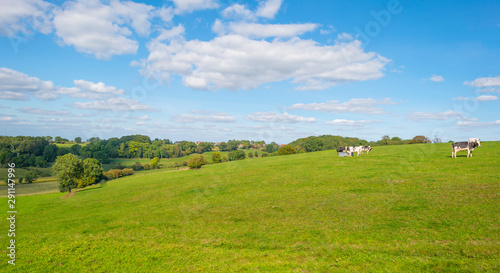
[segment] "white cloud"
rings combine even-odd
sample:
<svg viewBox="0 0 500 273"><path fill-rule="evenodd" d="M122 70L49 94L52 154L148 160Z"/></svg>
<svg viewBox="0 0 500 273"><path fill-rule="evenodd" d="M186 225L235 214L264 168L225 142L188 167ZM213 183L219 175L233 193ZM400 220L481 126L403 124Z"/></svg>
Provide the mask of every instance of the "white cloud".
<svg viewBox="0 0 500 273"><path fill-rule="evenodd" d="M319 25L311 23L301 24L269 24L247 23L230 23L225 29L231 32L231 33L240 35L245 37L254 38L282 37L288 37L297 36L313 30Z"/></svg>
<svg viewBox="0 0 500 273"><path fill-rule="evenodd" d="M290 114L286 112L282 113L276 113L271 111L269 112L257 112L247 116L246 119L259 122L267 122L290 123L297 123L302 122L311 123L316 122L316 118L309 118L293 115Z"/></svg>
<svg viewBox="0 0 500 273"><path fill-rule="evenodd" d="M461 97L461 96L454 98L451 99L453 100L457 100L462 101L469 100L486 101L490 101L497 100L498 98L497 96L491 95L482 95L475 98L467 97Z"/></svg>
<svg viewBox="0 0 500 273"><path fill-rule="evenodd" d="M27 0L23 1L17 0L2 0L0 3L0 35L13 36L17 33L21 32L29 36L34 31L39 31L46 34L50 33L52 29L51 20L52 16L52 12L55 8L54 4L40 0Z"/></svg>
<svg viewBox="0 0 500 273"><path fill-rule="evenodd" d="M211 9L218 8L219 6L216 1L212 0L169 0L173 2L176 8L175 11L176 14L180 14L194 11L195 10Z"/></svg>
<svg viewBox="0 0 500 273"><path fill-rule="evenodd" d="M266 18L271 19L273 19L280 8L282 3L282 0L268 0L266 1L261 1L257 10L256 13L257 16Z"/></svg>
<svg viewBox="0 0 500 273"><path fill-rule="evenodd" d="M435 82L443 82L445 80L442 76L438 75L434 75L430 77L429 80Z"/></svg>
<svg viewBox="0 0 500 273"><path fill-rule="evenodd" d="M116 97L114 98L110 98L106 100L95 101L87 102L78 102L72 105L73 107L81 109L98 110L107 110L115 112L138 111L157 111L157 109L151 106L144 104L140 103L136 100L132 99L128 99L120 97Z"/></svg>
<svg viewBox="0 0 500 273"><path fill-rule="evenodd" d="M57 98L56 89L51 81L43 81L20 72L7 68L0 68L0 99L19 100L30 100L29 95L33 95L36 97L43 99L52 99Z"/></svg>
<svg viewBox="0 0 500 273"><path fill-rule="evenodd" d="M202 112L198 112L201 113L205 113L200 115L193 114L189 114L173 115L172 118L175 121L173 122L182 123L207 122L219 122L226 123L235 122L235 118L230 115L226 113L222 113Z"/></svg>
<svg viewBox="0 0 500 273"><path fill-rule="evenodd" d="M21 72L6 68L0 68L0 99L19 100L29 100L31 95L44 100L51 100L59 98L59 95L66 95L77 98L94 99L103 99L113 95L120 95L125 93L124 91L113 86L107 86L101 82L95 83L83 80L74 80L74 85L77 87L60 87L56 86L50 81L43 81L35 77L31 77Z"/></svg>
<svg viewBox="0 0 500 273"><path fill-rule="evenodd" d="M19 110L22 112L31 114L42 115L54 115L67 116L71 116L71 114L67 111L60 111L48 110L37 108L28 107L24 107Z"/></svg>
<svg viewBox="0 0 500 273"><path fill-rule="evenodd" d="M137 117L137 119L142 120L151 120L151 119L148 115L144 115L146 116Z"/></svg>
<svg viewBox="0 0 500 273"><path fill-rule="evenodd" d="M231 19L244 20L246 21L251 20L255 20L256 18L255 14L244 6L244 5L239 4L235 4L233 5L228 7L222 11L222 16L227 19Z"/></svg>
<svg viewBox="0 0 500 273"><path fill-rule="evenodd" d="M482 95L476 98L479 101L490 101L497 100L498 98L497 96L491 95Z"/></svg>
<svg viewBox="0 0 500 273"><path fill-rule="evenodd" d="M426 112L428 113L414 111L409 114L407 116L409 120L413 120L417 121L424 120L445 120L462 118L465 116L461 113L456 111L453 111L449 110L451 111L439 112Z"/></svg>
<svg viewBox="0 0 500 273"><path fill-rule="evenodd" d="M266 83L289 80L300 85L296 89L303 90L319 90L343 83L378 79L384 76L383 71L389 60L373 52L366 52L362 49L361 42L356 40L348 43L341 43L331 46L322 46L311 40L303 40L297 37L286 40L275 39L271 41L249 39L240 35L225 35L209 41L192 40L187 41L182 37L174 37L165 43L155 40L148 44L149 56L142 64L145 72L155 75L161 74L162 78L167 79L173 74L180 75L185 85L195 89L213 90L222 89L236 90L243 89L252 89Z"/></svg>
<svg viewBox="0 0 500 273"><path fill-rule="evenodd" d="M89 81L81 80L75 80L73 81L75 86L84 90L87 91L99 93L108 93L116 95L120 95L125 93L124 90L116 88L117 87L111 86L107 86L103 83L102 82L94 83Z"/></svg>
<svg viewBox="0 0 500 273"><path fill-rule="evenodd" d="M288 108L294 110L307 110L324 112L341 113L354 113L377 114L383 114L388 113L381 108L375 106L380 105L385 105L398 104L387 98L381 100L377 100L370 98L360 98L358 99L352 99L347 102L341 103L340 104L338 100L334 100L323 103L313 103L305 104L301 103L295 104Z"/></svg>
<svg viewBox="0 0 500 273"><path fill-rule="evenodd" d="M474 87L489 87L500 86L500 76L496 76L498 77L488 77L478 78L473 81L468 81L464 82L464 85L468 85Z"/></svg>
<svg viewBox="0 0 500 273"><path fill-rule="evenodd" d="M123 2L115 1L111 1L109 5L103 4L98 0L79 0L81 1L66 2L60 10L56 12L53 21L57 36L61 38L61 44L74 46L77 51L94 55L99 59L109 59L112 55L131 54L137 53L138 45L138 41L131 39L133 34L132 29L141 36L146 36L149 34L151 25L149 21L152 11L154 7L129 1Z"/></svg>
<svg viewBox="0 0 500 273"><path fill-rule="evenodd" d="M0 117L0 121L11 121L14 119L11 117Z"/></svg>
<svg viewBox="0 0 500 273"><path fill-rule="evenodd" d="M380 122L381 121L371 120L362 120L354 121L356 120L337 119L332 120L334 121L329 121L324 124L330 125L341 126L363 126L367 124L371 124Z"/></svg>
<svg viewBox="0 0 500 273"><path fill-rule="evenodd" d="M459 121L455 124L458 126L465 127L476 127L483 128L496 126L500 126L500 120L496 120L496 121L485 122L473 121Z"/></svg>

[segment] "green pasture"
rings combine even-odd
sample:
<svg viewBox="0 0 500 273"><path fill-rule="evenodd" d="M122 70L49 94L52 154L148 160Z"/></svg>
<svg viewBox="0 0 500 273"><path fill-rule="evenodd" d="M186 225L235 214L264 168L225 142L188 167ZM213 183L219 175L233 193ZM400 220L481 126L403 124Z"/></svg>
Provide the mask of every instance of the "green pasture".
<svg viewBox="0 0 500 273"><path fill-rule="evenodd" d="M110 181L101 187L84 189L65 199L65 192L16 197L16 266L9 265L5 254L0 271L13 270L23 272L500 272L500 142L483 142L481 147L475 150L473 158L466 158L466 152L460 152L457 158L451 158L451 145L447 143L375 147L369 155L339 158L334 151L329 151L252 159L207 165L198 170L171 171L167 169L139 172L134 175ZM5 216L0 226L3 249L8 247L8 223ZM0 198L7 212L7 198Z"/></svg>
<svg viewBox="0 0 500 273"><path fill-rule="evenodd" d="M74 145L77 144L83 147L84 146L85 146L91 142L78 143L74 142L67 142L65 143L54 143L59 147L70 148Z"/></svg>

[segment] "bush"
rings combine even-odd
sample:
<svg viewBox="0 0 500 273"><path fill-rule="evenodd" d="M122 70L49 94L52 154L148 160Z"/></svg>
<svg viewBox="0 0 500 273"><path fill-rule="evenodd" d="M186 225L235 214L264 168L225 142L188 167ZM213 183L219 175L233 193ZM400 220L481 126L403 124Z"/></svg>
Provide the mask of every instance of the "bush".
<svg viewBox="0 0 500 273"><path fill-rule="evenodd" d="M278 152L280 154L278 155L283 155L296 154L297 152L293 147L289 145L284 145L286 146L281 147Z"/></svg>
<svg viewBox="0 0 500 273"><path fill-rule="evenodd" d="M20 177L18 182L21 184L23 183L24 178Z"/></svg>
<svg viewBox="0 0 500 273"><path fill-rule="evenodd" d="M135 171L140 171L144 169L143 165L139 162L136 162L133 166L132 164L132 169Z"/></svg>
<svg viewBox="0 0 500 273"><path fill-rule="evenodd" d="M212 159L213 163L221 163L221 154L217 152L216 152L212 154Z"/></svg>
<svg viewBox="0 0 500 273"><path fill-rule="evenodd" d="M252 152L248 152L247 157L249 158L253 158L254 156Z"/></svg>
<svg viewBox="0 0 500 273"><path fill-rule="evenodd" d="M262 153L261 157L267 157L269 154L265 152L263 153Z"/></svg>
<svg viewBox="0 0 500 273"><path fill-rule="evenodd" d="M114 169L110 170L107 172L103 173L105 179L110 180L118 178L124 176L126 176L134 174L134 170L131 168L126 168L122 170Z"/></svg>
<svg viewBox="0 0 500 273"><path fill-rule="evenodd" d="M116 163L115 163L113 167L112 168L112 169L116 169L121 170L125 168L126 167L119 162L118 162Z"/></svg>
<svg viewBox="0 0 500 273"><path fill-rule="evenodd" d="M256 151L255 150L254 157L258 157L258 152Z"/></svg>
<svg viewBox="0 0 500 273"><path fill-rule="evenodd" d="M202 166L208 163L203 155L201 155L193 157L188 160L187 165L190 169L198 169Z"/></svg>
<svg viewBox="0 0 500 273"><path fill-rule="evenodd" d="M228 152L229 161L240 160L247 158L246 157L245 152L241 150L235 150L237 151L233 151L229 153Z"/></svg>

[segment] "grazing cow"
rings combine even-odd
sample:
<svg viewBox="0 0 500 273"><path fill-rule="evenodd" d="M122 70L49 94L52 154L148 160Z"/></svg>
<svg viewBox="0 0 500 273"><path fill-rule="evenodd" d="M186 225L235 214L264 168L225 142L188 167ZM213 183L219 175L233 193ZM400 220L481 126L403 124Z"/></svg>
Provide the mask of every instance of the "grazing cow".
<svg viewBox="0 0 500 273"><path fill-rule="evenodd" d="M339 154L341 152L345 152L346 151L346 147L338 147L337 150L337 154Z"/></svg>
<svg viewBox="0 0 500 273"><path fill-rule="evenodd" d="M361 154L366 151L367 155L371 150L372 149L371 146L360 146L361 148L360 147Z"/></svg>
<svg viewBox="0 0 500 273"><path fill-rule="evenodd" d="M472 151L476 148L481 146L480 141L480 139L476 138L470 138L469 141L465 142L456 142L452 144L452 157L456 158L456 154L458 151L462 151L467 150L468 152L467 157L472 157Z"/></svg>

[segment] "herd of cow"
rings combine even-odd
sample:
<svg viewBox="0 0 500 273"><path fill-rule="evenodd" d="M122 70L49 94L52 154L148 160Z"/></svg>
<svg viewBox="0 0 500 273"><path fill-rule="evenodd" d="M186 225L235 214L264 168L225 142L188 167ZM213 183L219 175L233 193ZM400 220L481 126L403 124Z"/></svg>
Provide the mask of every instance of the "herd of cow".
<svg viewBox="0 0 500 273"><path fill-rule="evenodd" d="M467 157L472 157L472 151L476 148L481 146L480 141L480 139L476 138L470 138L468 141L464 142L456 142L452 143L452 158L456 158L456 153L460 151L464 151L467 150L468 152ZM368 154L371 150L371 146L351 146L349 147L341 147L337 148L337 154L342 153L347 153L348 156L351 156L353 153L357 153L357 157L365 152Z"/></svg>
<svg viewBox="0 0 500 273"><path fill-rule="evenodd" d="M368 154L371 150L372 149L371 146L359 146L353 147L355 146L352 146L348 147L341 147L337 148L337 154L344 152L350 155L354 153L357 153L358 156L364 152L365 152Z"/></svg>

